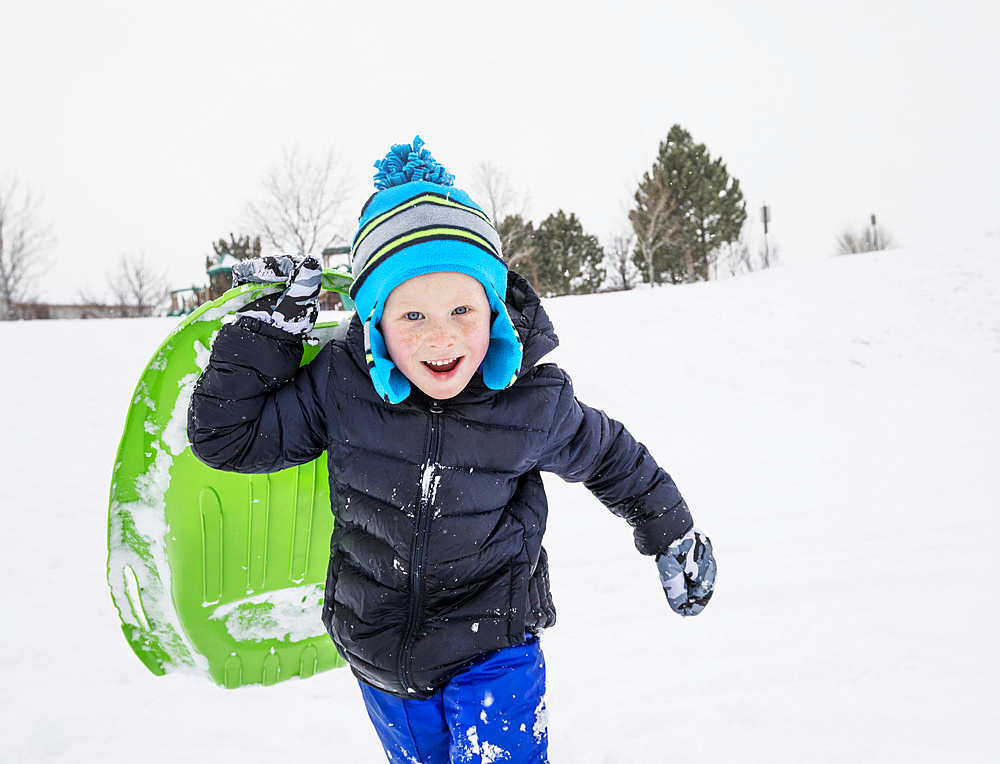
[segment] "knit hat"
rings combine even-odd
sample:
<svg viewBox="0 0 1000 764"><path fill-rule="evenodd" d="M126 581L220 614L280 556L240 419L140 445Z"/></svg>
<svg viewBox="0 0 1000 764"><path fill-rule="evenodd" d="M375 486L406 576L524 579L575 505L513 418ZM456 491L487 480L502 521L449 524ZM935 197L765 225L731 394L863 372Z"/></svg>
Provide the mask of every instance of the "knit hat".
<svg viewBox="0 0 1000 764"><path fill-rule="evenodd" d="M362 210L352 248L352 269L354 280L349 293L364 324L366 358L375 389L389 403L400 403L411 391L410 381L394 366L378 327L386 300L393 289L408 279L428 273L453 272L469 275L482 283L493 313L489 347L480 369L486 387L497 391L513 385L522 360L522 346L505 307L508 269L502 256L499 235L486 214L465 192L453 187L454 177L433 158L418 135L411 144L395 144L385 158L376 162L375 186L377 190Z"/></svg>

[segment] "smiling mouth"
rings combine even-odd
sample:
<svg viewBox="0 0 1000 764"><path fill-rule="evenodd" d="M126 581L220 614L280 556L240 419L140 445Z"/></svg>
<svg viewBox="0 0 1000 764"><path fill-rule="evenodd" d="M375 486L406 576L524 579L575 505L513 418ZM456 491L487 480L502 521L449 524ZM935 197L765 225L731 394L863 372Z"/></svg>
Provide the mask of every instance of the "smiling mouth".
<svg viewBox="0 0 1000 764"><path fill-rule="evenodd" d="M462 356L457 358L437 360L433 361L424 361L422 362L428 369L434 373L442 374L450 372L454 370L462 360Z"/></svg>

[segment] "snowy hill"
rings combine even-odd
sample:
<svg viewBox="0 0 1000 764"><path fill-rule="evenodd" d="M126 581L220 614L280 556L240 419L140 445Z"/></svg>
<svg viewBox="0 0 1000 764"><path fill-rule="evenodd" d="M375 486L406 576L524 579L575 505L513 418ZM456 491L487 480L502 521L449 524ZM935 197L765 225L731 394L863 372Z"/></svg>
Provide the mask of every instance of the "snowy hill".
<svg viewBox="0 0 1000 764"><path fill-rule="evenodd" d="M559 623L545 635L552 760L575 764L648 761L707 762L988 762L1000 758L1000 733L996 732L1000 569L1000 244L953 251L902 250L834 259L706 284L547 301L563 344L552 357L571 371L580 398L623 421L676 479L700 526L713 537L721 571L716 599L701 617L684 621L670 613L650 561L635 553L627 526L604 510L583 488L549 480L551 517L547 538ZM5 402L0 453L3 516L0 570L3 681L0 685L0 762L378 762L384 760L349 672L341 669L307 680L227 692L190 675L151 676L123 639L105 581L107 495L118 438L136 380L174 320L0 323L0 394Z"/></svg>

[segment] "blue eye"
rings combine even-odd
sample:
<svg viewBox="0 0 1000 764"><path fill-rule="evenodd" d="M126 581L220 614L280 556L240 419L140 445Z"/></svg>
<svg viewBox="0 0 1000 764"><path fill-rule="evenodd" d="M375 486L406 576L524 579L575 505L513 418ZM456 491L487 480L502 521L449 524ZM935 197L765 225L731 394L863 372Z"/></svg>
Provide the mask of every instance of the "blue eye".
<svg viewBox="0 0 1000 764"><path fill-rule="evenodd" d="M463 306L457 308L452 312L455 314L460 315L468 313L469 309L468 307Z"/></svg>
<svg viewBox="0 0 1000 764"><path fill-rule="evenodd" d="M421 312L414 311L406 313L405 318L410 321L414 321L419 320L422 316Z"/></svg>

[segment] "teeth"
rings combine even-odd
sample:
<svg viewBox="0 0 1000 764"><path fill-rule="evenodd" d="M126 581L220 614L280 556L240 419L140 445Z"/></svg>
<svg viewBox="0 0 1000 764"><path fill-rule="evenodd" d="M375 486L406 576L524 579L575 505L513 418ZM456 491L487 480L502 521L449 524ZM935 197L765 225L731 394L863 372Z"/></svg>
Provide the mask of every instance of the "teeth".
<svg viewBox="0 0 1000 764"><path fill-rule="evenodd" d="M445 366L455 362L458 357L450 359L433 361L426 361L425 363L435 366Z"/></svg>

